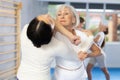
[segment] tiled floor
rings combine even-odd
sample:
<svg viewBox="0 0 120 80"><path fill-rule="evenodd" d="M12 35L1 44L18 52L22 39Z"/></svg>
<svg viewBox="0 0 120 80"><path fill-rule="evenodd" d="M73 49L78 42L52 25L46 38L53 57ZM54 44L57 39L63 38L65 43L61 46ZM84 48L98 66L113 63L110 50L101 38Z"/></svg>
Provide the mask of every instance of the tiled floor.
<svg viewBox="0 0 120 80"><path fill-rule="evenodd" d="M95 67L95 69L94 67L92 71L93 79L94 80L106 80L104 74L103 73L99 68ZM110 74L110 80L120 80L120 68L108 68L108 70ZM51 72L51 76L54 72L54 69L52 67Z"/></svg>

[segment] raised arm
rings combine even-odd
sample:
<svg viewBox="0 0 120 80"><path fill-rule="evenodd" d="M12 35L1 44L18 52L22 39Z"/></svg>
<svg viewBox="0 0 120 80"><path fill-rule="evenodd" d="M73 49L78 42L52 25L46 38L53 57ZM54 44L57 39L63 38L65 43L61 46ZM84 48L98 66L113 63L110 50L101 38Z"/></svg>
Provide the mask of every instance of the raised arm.
<svg viewBox="0 0 120 80"><path fill-rule="evenodd" d="M98 35L94 38L94 42L97 43L98 43L99 39L100 39L100 35Z"/></svg>
<svg viewBox="0 0 120 80"><path fill-rule="evenodd" d="M80 37L75 35L74 35L66 29L60 24L56 21L55 22L55 29L64 35L69 38L69 39L73 44L78 45L80 42Z"/></svg>
<svg viewBox="0 0 120 80"><path fill-rule="evenodd" d="M43 20L47 23L50 24L54 25L55 26L55 30L59 31L61 33L67 37L68 37L71 42L76 45L78 45L80 42L80 37L79 37L75 35L74 35L66 29L58 22L48 14L49 15L45 15L47 18L47 19L42 18L44 15L43 16L39 16L38 19Z"/></svg>

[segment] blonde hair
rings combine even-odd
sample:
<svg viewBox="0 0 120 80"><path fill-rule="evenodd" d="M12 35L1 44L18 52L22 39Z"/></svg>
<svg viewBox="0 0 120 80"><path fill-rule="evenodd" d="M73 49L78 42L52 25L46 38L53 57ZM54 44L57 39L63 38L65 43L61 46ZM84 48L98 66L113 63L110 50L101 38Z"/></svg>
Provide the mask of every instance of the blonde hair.
<svg viewBox="0 0 120 80"><path fill-rule="evenodd" d="M65 8L69 8L71 12L72 12L75 19L75 24L73 24L73 27L77 27L78 26L80 22L79 17L74 7L71 6L66 4L62 4L64 5L58 5L56 8L56 17L59 11L60 10Z"/></svg>

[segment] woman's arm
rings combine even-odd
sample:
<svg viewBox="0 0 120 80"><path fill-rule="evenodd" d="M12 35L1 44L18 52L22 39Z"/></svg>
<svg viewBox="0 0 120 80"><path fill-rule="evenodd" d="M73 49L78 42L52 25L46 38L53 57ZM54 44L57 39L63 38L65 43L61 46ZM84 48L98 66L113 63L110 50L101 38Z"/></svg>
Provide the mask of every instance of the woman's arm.
<svg viewBox="0 0 120 80"><path fill-rule="evenodd" d="M76 45L78 45L80 42L80 37L75 35L74 35L66 29L60 24L56 21L55 22L55 30L59 31L61 33L67 37L68 37L71 42Z"/></svg>
<svg viewBox="0 0 120 80"><path fill-rule="evenodd" d="M80 37L74 35L66 29L53 18L48 14L49 15L45 15L41 16L43 15L36 17L40 20L42 20L49 24L51 24L55 26L55 30L59 31L61 33L67 37L68 37L71 42L76 45L78 45L80 42ZM48 18L43 18L43 16L46 16Z"/></svg>
<svg viewBox="0 0 120 80"><path fill-rule="evenodd" d="M102 54L101 52L101 48L99 47L94 43L91 47L92 48L90 48L92 52L90 53L88 53L87 57L94 57L98 56Z"/></svg>
<svg viewBox="0 0 120 80"><path fill-rule="evenodd" d="M101 52L101 48L94 43L93 43L90 48L91 52L92 53L88 53L87 50L87 49L83 51L79 51L78 54L79 59L82 60L83 60L88 57L94 57L98 56L102 54Z"/></svg>
<svg viewBox="0 0 120 80"><path fill-rule="evenodd" d="M94 42L97 43L98 43L99 39L100 39L100 35L98 35L94 38Z"/></svg>

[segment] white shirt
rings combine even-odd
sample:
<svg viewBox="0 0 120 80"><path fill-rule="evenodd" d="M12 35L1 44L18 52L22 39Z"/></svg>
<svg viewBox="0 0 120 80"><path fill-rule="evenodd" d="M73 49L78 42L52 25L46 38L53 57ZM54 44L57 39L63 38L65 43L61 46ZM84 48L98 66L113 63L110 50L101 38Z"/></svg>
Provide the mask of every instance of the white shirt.
<svg viewBox="0 0 120 80"><path fill-rule="evenodd" d="M69 54L72 54L76 56L76 60L71 60L63 59L62 57L58 57L56 60L56 64L60 66L63 66L69 69L73 69L77 68L83 64L82 62L84 62L80 60L77 56L79 51L81 50L85 51L83 50L88 50L93 40L93 38L89 41L88 40L90 39L86 36L88 35L84 35L86 34L80 31L76 30L75 30L77 35L80 36L81 42L78 46L76 46L69 41L67 37L63 36L61 33L57 32L55 37L59 40L60 40L67 44L67 45L70 49L71 50L75 51L75 53L70 52ZM86 41L90 42L88 43L90 44L85 44L85 42L88 42ZM84 44L84 47L83 45Z"/></svg>
<svg viewBox="0 0 120 80"><path fill-rule="evenodd" d="M43 45L39 48L35 47L29 39L27 38L26 33L28 25L26 25L23 30L21 36L21 48L22 52L21 57L21 61L18 71L17 76L19 80L51 80L50 71L51 62L52 62L55 56L59 56L64 58L64 57L68 55L71 51L64 43L58 40L53 37L50 43L49 43L45 45ZM74 60L73 56L70 56L66 58L71 59L73 58Z"/></svg>
<svg viewBox="0 0 120 80"><path fill-rule="evenodd" d="M100 32L96 34L95 39L99 34L100 36L98 42L97 40L97 45L100 46L101 46L104 40L105 36L106 35L102 32Z"/></svg>
<svg viewBox="0 0 120 80"><path fill-rule="evenodd" d="M78 30L75 30L76 34L79 36L80 36L81 43L77 46L74 46L74 49L76 52L83 51L87 52L90 48L93 43L95 42L93 40L94 36L93 35L89 35L89 36L83 32Z"/></svg>
<svg viewBox="0 0 120 80"><path fill-rule="evenodd" d="M77 54L80 50L82 50L83 47L83 51L86 50L88 50L93 41L93 37L92 36L92 40L89 41L89 37L88 39L87 35L84 35L86 34L80 31L75 30L77 35L80 36L81 41L80 45L76 46L71 43L67 38L68 37L63 36L61 33L57 32L55 37L60 40L67 44L69 48L72 48L70 49L76 52L76 53L69 52L71 53L68 54L72 54L74 56L75 54L76 58L75 60L69 60L65 58L59 57L56 58L56 65L58 65L64 68L71 70L75 69L81 66L85 66L83 65L83 61L81 61L77 56ZM85 79L87 75L86 72L85 68L82 67L82 68L74 73L75 75L79 75L81 79L83 76ZM75 79L77 78L73 76L67 76L66 77L70 77L71 79L71 77ZM57 70L59 75L58 76L58 77L62 75L62 74L63 73L59 74L59 70ZM68 75L73 74L73 72L69 72ZM85 42L87 42L88 40L89 44L85 44ZM67 75L67 71L64 72L65 73L66 72ZM68 57L67 55L66 57ZM66 76L64 76L62 76L64 77ZM86 45L83 45L84 44Z"/></svg>

